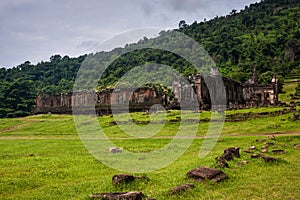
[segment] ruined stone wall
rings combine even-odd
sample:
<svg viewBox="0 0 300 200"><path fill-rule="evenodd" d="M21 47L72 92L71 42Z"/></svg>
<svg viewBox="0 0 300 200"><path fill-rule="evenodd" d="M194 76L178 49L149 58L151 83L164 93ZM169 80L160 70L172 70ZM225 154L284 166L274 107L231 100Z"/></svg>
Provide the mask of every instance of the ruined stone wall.
<svg viewBox="0 0 300 200"><path fill-rule="evenodd" d="M71 97L71 106L75 106L88 105L95 104L97 95L96 97L96 95L95 92L85 91L81 91L77 92L73 92L72 96ZM69 95L71 95L70 93Z"/></svg>
<svg viewBox="0 0 300 200"><path fill-rule="evenodd" d="M90 107L87 105L95 105L96 111L98 114L105 113L111 113L110 105L120 105L120 111L123 105L129 103L131 111L142 111L146 109L150 109L153 104L157 104L164 103L163 96L157 94L153 88L139 88L132 92L130 89L126 90L114 91L113 89L103 90L97 93L93 92L83 91L73 92L73 94L69 93L56 95L52 95L46 94L37 96L36 101L36 106L35 113L56 113L60 114L67 113L71 113L72 107L79 107L84 108L85 105L88 109ZM86 114L92 111L86 110Z"/></svg>
<svg viewBox="0 0 300 200"><path fill-rule="evenodd" d="M210 110L212 105L217 106L223 106L224 101L228 109L242 108L246 106L250 107L259 106L276 105L278 101L278 95L277 86L278 82L275 76L272 81L272 84L266 85L260 85L253 81L243 84L227 77L222 77L225 91L218 84L216 77L217 76L211 75L204 77L200 75L190 77L189 82L181 80L175 80L173 84L174 102L170 102L168 96L160 91L158 91L154 88L139 88L132 92L130 89L118 90L109 89L100 91L96 93L94 92L83 91L56 95L52 95L46 94L37 96L35 113L47 113L49 112L62 114L65 113L71 113L72 107L81 107L87 105L95 105L97 114L107 113L111 113L110 105L119 105L121 113L123 105L128 104L131 111L138 111L149 110L152 105L157 104L161 104L167 108L178 109L195 109ZM225 100L220 99L221 96L226 96ZM227 94L222 94L224 91Z"/></svg>
<svg viewBox="0 0 300 200"><path fill-rule="evenodd" d="M222 85L219 84L220 77L212 76L214 75L204 77L200 75L196 75L190 79L192 81L189 84L193 86L192 92L186 83L180 82L178 80L174 81L173 86L174 94L179 103L184 102L185 99L189 99L192 101L197 100L199 105L199 109L203 109L206 110L211 108L212 103L217 106L221 106L224 102L229 108L234 107L239 107L239 105L244 104L243 89L243 85L236 81L226 77L222 77L223 83L226 91L223 90ZM220 99L221 96L226 97L226 99ZM226 95L221 93L226 92ZM214 100L214 102L211 101Z"/></svg>
<svg viewBox="0 0 300 200"><path fill-rule="evenodd" d="M39 114L40 113L47 113L51 112L52 113L63 114L67 114L71 113L71 94L67 93L64 94L54 95L45 94L37 96L36 101L36 106L35 113Z"/></svg>
<svg viewBox="0 0 300 200"><path fill-rule="evenodd" d="M229 78L225 77L223 77L223 80L225 88L227 101L227 105L229 109L235 108L239 108L246 103L245 102L245 101L243 93L243 84L242 84L239 82Z"/></svg>
<svg viewBox="0 0 300 200"><path fill-rule="evenodd" d="M252 85L246 84L248 85L244 85L243 92L246 101L246 105L250 107L258 106L262 106L275 105L278 103L278 94L276 90L276 86L275 84L265 85Z"/></svg>

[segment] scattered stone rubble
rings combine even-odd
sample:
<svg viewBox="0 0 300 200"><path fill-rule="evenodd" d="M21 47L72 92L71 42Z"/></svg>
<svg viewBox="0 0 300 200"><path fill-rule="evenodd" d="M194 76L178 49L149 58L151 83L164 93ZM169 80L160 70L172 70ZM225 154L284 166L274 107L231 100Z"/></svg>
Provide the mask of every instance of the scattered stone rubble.
<svg viewBox="0 0 300 200"><path fill-rule="evenodd" d="M259 142L264 142L263 145L261 149L261 153L253 153L251 154L251 158L261 158L267 163L277 161L279 160L276 158L264 155L265 153L269 152L268 148L271 146L273 146L273 149L276 146L274 142L266 142L266 139L264 138L262 139L257 139L254 141ZM286 153L285 150L279 149L274 149L269 151L273 153L274 154L284 154ZM271 135L267 137L269 138L267 139L272 140L276 140L276 137L273 135ZM289 145L284 145L287 146ZM289 141L291 141L290 139Z"/></svg>
<svg viewBox="0 0 300 200"><path fill-rule="evenodd" d="M186 175L188 179L191 179L197 182L202 182L206 181L219 182L229 177L222 171L218 169L202 166L189 171ZM109 193L93 194L90 196L92 199L115 200L141 200L145 199L145 195L141 192L135 191L130 192L117 192ZM255 142L264 142L261 149L261 153L253 153L259 151L259 149L253 145L249 146L247 150L243 150L244 154L245 153L251 154L250 158L261 158L267 163L277 161L279 160L276 158L264 155L264 154L268 152L268 148L271 146L277 147L273 142L267 142L267 139L263 138L261 139L256 139ZM239 147L225 149L223 154L216 158L218 167L222 168L226 167L229 168L228 161L232 161L235 158L240 158ZM112 184L114 185L127 184L137 179L144 179L148 180L148 178L144 176L136 176L125 174L117 174L112 177ZM175 195L180 194L195 187L194 184L189 183L187 184L180 185L170 189L170 194ZM269 152L276 154L285 154L285 150L278 149L274 149ZM121 153L123 149L116 148L114 147L109 150L112 153ZM249 163L248 159L240 162L236 163L236 166L242 166ZM300 144L294 144L293 147L295 149L300 149ZM267 137L270 140L276 140L275 136L273 135ZM156 200L153 198L148 198L145 200Z"/></svg>
<svg viewBox="0 0 300 200"><path fill-rule="evenodd" d="M110 193L92 194L91 197L93 199L112 200L142 200L144 198L144 194L140 192L118 192L114 193Z"/></svg>

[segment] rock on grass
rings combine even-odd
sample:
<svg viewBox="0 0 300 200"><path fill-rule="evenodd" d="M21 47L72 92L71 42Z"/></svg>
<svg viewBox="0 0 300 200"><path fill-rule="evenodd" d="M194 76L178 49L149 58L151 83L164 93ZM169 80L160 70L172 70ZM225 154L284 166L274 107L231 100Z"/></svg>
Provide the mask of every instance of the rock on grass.
<svg viewBox="0 0 300 200"><path fill-rule="evenodd" d="M187 184L183 185L177 186L171 189L171 193L174 194L176 194L184 192L189 189L190 189L194 188L194 184Z"/></svg>
<svg viewBox="0 0 300 200"><path fill-rule="evenodd" d="M142 200L144 198L144 194L141 192L118 192L114 193L110 193L92 194L90 197L93 199L112 200Z"/></svg>
<svg viewBox="0 0 300 200"><path fill-rule="evenodd" d="M147 180L149 179L145 176L136 176L125 174L117 174L112 177L112 181L113 185L126 184L132 182L136 179L143 179Z"/></svg>
<svg viewBox="0 0 300 200"><path fill-rule="evenodd" d="M187 173L187 177L196 181L201 182L206 181L204 180L209 180L213 182L218 182L223 180L224 179L228 178L228 177L225 173L220 170L212 168L204 167L201 167L194 169L190 171Z"/></svg>

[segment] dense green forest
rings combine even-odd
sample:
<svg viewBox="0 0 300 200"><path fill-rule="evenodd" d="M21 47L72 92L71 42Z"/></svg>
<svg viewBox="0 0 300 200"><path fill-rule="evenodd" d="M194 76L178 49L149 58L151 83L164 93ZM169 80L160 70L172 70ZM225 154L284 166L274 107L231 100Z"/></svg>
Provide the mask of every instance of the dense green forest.
<svg viewBox="0 0 300 200"><path fill-rule="evenodd" d="M53 94L71 91L78 71L83 61L89 56L94 56L98 59L109 59L119 52L140 44L154 44L167 42L167 32L178 31L188 35L201 44L213 59L222 74L242 82L248 80L251 76L253 66L256 65L261 83L269 83L274 73L282 80L287 75L300 66L300 0L265 0L248 6L241 11L233 10L226 16L217 16L213 19L198 23L187 24L184 20L180 21L178 29L161 33L157 38L151 39L144 38L136 44L130 44L122 48L118 48L110 52L99 52L95 54L78 56L78 58L71 58L67 56L53 55L48 62L41 62L34 65L27 61L20 65L9 69L0 68L0 117L16 117L28 115L34 107L35 95L42 93L49 93ZM134 66L152 62L171 66L186 76L195 73L195 69L187 61L175 54L153 49L144 49L129 52L113 62L106 70L98 83L98 88L113 87L115 82ZM89 74L96 74L92 67ZM84 83L88 80L78 80Z"/></svg>

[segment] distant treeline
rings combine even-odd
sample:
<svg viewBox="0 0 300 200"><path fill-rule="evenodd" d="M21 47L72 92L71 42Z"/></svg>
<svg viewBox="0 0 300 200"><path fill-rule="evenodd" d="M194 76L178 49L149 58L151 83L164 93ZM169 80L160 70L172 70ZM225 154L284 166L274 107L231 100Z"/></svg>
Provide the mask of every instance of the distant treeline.
<svg viewBox="0 0 300 200"><path fill-rule="evenodd" d="M213 58L222 74L239 81L244 82L251 77L253 66L256 65L258 71L260 83L270 83L274 72L281 79L300 66L300 7L299 0L264 0L259 3L251 4L240 11L232 10L229 15L221 17L217 16L213 19L204 22L188 24L183 20L179 22L179 27L175 30L182 32L196 40L210 55ZM4 68L0 68L0 117L14 117L25 116L31 113L34 107L36 95L40 93L48 93L53 94L71 91L78 70L85 59L88 55L83 55L76 58L71 58L67 56L53 55L48 62L41 62L35 65L27 61L20 65L9 69ZM185 76L195 73L195 69L190 64L182 58L172 53L159 50L146 49L131 52L124 55L111 64L103 74L97 88L113 87L115 82L121 77L130 69L135 66L147 63L156 63L171 66L179 71ZM125 48L143 43L163 43L166 39L164 30L157 38L151 39L145 38L141 40L136 44L128 44ZM96 54L99 58L104 58L113 56L117 51L121 51L122 47L109 52L100 52ZM157 71L157 76L164 76ZM88 80L79 80L79 82L85 82Z"/></svg>

